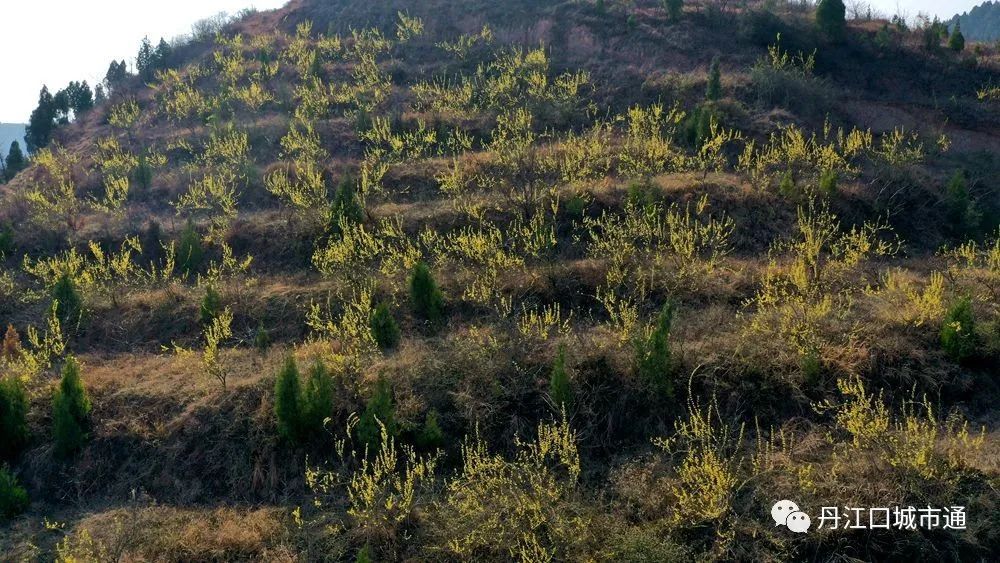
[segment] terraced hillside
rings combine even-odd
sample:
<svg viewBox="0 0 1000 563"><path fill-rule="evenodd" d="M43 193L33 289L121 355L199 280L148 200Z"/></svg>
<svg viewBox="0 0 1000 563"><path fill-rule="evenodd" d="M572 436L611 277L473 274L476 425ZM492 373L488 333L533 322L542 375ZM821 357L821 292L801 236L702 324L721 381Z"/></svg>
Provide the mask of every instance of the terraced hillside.
<svg viewBox="0 0 1000 563"><path fill-rule="evenodd" d="M246 14L218 31L174 46L168 68L147 83L131 76L112 89L108 100L64 127L0 193L0 324L8 328L0 356L4 470L0 472L3 558L18 561L371 561L990 560L1000 556L1000 294L1000 96L994 47L958 52L926 45L924 33L879 22L849 22L842 39L818 29L813 9L775 3L666 2L294 0L281 10ZM871 530L818 527L821 507L963 507L967 522ZM770 508L779 499L792 499L814 518L808 534L775 525Z"/></svg>

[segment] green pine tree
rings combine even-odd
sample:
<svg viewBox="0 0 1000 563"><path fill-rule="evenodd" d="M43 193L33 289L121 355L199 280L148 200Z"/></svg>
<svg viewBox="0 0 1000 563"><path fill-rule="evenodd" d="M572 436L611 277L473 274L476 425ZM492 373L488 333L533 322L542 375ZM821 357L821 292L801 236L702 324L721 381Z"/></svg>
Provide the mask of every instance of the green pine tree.
<svg viewBox="0 0 1000 563"><path fill-rule="evenodd" d="M550 375L550 384L549 395L550 399L557 410L568 410L572 407L573 397L573 393L567 371L565 365L565 346L560 346L559 350Z"/></svg>
<svg viewBox="0 0 1000 563"><path fill-rule="evenodd" d="M24 384L17 378L10 376L0 379L0 439L0 459L11 460L18 454L23 446L27 444L29 436L29 429L27 421L27 416L29 404Z"/></svg>
<svg viewBox="0 0 1000 563"><path fill-rule="evenodd" d="M683 0L661 0L662 5L668 16L669 21L677 22L682 16L684 3Z"/></svg>
<svg viewBox="0 0 1000 563"><path fill-rule="evenodd" d="M444 306L443 297L426 263L420 262L415 266L410 282L411 298L414 309L417 315L433 324L437 323L442 319Z"/></svg>
<svg viewBox="0 0 1000 563"><path fill-rule="evenodd" d="M337 229L341 218L350 222L361 223L364 219L364 210L358 198L356 191L356 182L353 178L348 176L342 179L334 195L333 201L331 204L331 216L332 228Z"/></svg>
<svg viewBox="0 0 1000 563"><path fill-rule="evenodd" d="M416 438L416 445L423 451L432 451L442 448L444 441L444 435L439 425L438 416L437 411L431 410L425 415L425 420Z"/></svg>
<svg viewBox="0 0 1000 563"><path fill-rule="evenodd" d="M948 44L949 49L955 52L960 52L964 50L965 46L965 39L960 28L960 24L956 19L955 30L950 36Z"/></svg>
<svg viewBox="0 0 1000 563"><path fill-rule="evenodd" d="M722 91L721 80L721 75L720 60L718 56L713 58L709 71L708 85L706 91L706 100L711 101L716 101L720 99Z"/></svg>
<svg viewBox="0 0 1000 563"><path fill-rule="evenodd" d="M80 368L76 359L70 356L63 367L61 380L53 395L52 408L52 428L56 454L65 457L72 455L82 447L87 438L86 429L88 425L91 405L88 395L80 377Z"/></svg>
<svg viewBox="0 0 1000 563"><path fill-rule="evenodd" d="M333 403L334 391L333 380L327 368L321 360L316 360L310 369L303 396L303 425L305 432L310 435L322 432L324 425L324 420L333 416Z"/></svg>
<svg viewBox="0 0 1000 563"><path fill-rule="evenodd" d="M302 397L299 374L294 357L290 354L276 377L275 388L274 410L280 435L290 440L295 441L299 440L301 436L303 412Z"/></svg>
<svg viewBox="0 0 1000 563"><path fill-rule="evenodd" d="M393 349L399 344L400 338L400 330L396 322L391 313L387 304L383 303L377 306L370 319L370 329L373 337L378 346L384 350Z"/></svg>
<svg viewBox="0 0 1000 563"><path fill-rule="evenodd" d="M7 153L5 161L5 181L9 181L27 166L27 160L22 151L19 143L15 140L11 144Z"/></svg>
<svg viewBox="0 0 1000 563"><path fill-rule="evenodd" d="M216 290L214 286L208 285L199 308L199 319L202 325L209 325L218 315L222 310L222 298L220 293Z"/></svg>
<svg viewBox="0 0 1000 563"><path fill-rule="evenodd" d="M8 468L4 467L0 469L0 520L6 520L14 517L24 512L27 508L29 504L29 498L25 489L21 487L13 473L12 474Z"/></svg>
<svg viewBox="0 0 1000 563"><path fill-rule="evenodd" d="M834 41L842 41L846 34L846 9L843 0L820 0L816 10L816 21L819 28L827 37Z"/></svg>
<svg viewBox="0 0 1000 563"><path fill-rule="evenodd" d="M978 345L978 341L976 332L971 299L967 296L961 298L952 305L945 316L940 336L942 346L946 353L954 360L959 362L967 360L975 355Z"/></svg>
<svg viewBox="0 0 1000 563"><path fill-rule="evenodd" d="M204 250L202 244L202 239L195 228L193 222L189 220L186 224L184 229L181 233L176 252L178 269L185 275L190 276L195 274L199 271L204 255Z"/></svg>
<svg viewBox="0 0 1000 563"><path fill-rule="evenodd" d="M73 322L79 320L82 313L83 306L82 301L73 278L67 274L63 274L58 279L56 283L52 288L50 292L54 303L56 316L63 322Z"/></svg>
<svg viewBox="0 0 1000 563"><path fill-rule="evenodd" d="M265 327L262 320L259 324L254 336L254 346L257 352L261 356L265 356L270 347L271 341L269 333Z"/></svg>
<svg viewBox="0 0 1000 563"><path fill-rule="evenodd" d="M369 451L375 451L381 446L381 428L385 428L387 434L390 438L395 436L397 432L395 417L395 408L393 403L392 390L388 382L384 377L380 377L377 382L372 395L367 402L365 410L358 423L356 431L359 444L369 447Z"/></svg>
<svg viewBox="0 0 1000 563"><path fill-rule="evenodd" d="M673 370L672 356L669 343L669 338L673 315L673 306L668 303L661 311L657 318L656 323L649 337L638 344L637 357L638 372L641 379L662 397L671 398L673 394Z"/></svg>

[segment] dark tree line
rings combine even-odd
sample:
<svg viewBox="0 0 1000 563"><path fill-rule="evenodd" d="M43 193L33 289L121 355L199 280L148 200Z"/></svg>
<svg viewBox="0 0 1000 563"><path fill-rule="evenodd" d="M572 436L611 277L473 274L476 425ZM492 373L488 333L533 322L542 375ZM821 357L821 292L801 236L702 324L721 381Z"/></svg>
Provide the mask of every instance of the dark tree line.
<svg viewBox="0 0 1000 563"><path fill-rule="evenodd" d="M51 140L54 129L59 125L69 123L71 116L78 117L90 110L94 105L94 94L87 82L72 82L65 88L52 95L45 85L39 95L38 105L29 118L29 123L26 129L25 141L29 152L34 152L47 146Z"/></svg>
<svg viewBox="0 0 1000 563"><path fill-rule="evenodd" d="M0 157L0 181L4 182L8 181L27 166L27 161L19 143L15 139L10 146L5 159Z"/></svg>
<svg viewBox="0 0 1000 563"><path fill-rule="evenodd" d="M25 141L28 152L32 153L47 146L51 141L54 130L59 126L69 123L72 118L77 118L115 94L125 85L131 76L125 60L111 62L102 83L92 90L86 81L80 82L72 82L65 88L53 95L45 85L40 92L38 105L31 115L26 130ZM143 39L136 57L136 70L140 79L147 83L154 80L157 72L170 68L172 50L169 44L161 38L155 49L148 38Z"/></svg>

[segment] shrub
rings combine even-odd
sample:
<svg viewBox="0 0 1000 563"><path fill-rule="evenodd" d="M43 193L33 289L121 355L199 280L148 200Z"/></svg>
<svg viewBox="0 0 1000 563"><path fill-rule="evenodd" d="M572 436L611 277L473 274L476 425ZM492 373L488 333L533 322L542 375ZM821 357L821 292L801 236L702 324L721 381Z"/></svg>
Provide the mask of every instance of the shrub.
<svg viewBox="0 0 1000 563"><path fill-rule="evenodd" d="M55 311L56 315L61 321L66 322L74 320L79 320L82 312L82 301L73 278L67 274L63 274L59 278L51 290L51 297L56 304Z"/></svg>
<svg viewBox="0 0 1000 563"><path fill-rule="evenodd" d="M56 454L63 457L70 456L80 449L87 438L86 429L91 408L91 404L80 377L80 366L74 357L68 357L64 366L60 383L54 393L52 405L53 413L52 417L53 433Z"/></svg>
<svg viewBox="0 0 1000 563"><path fill-rule="evenodd" d="M29 403L24 385L18 379L11 377L0 379L0 438L0 459L13 459L28 441L29 433L27 418Z"/></svg>
<svg viewBox="0 0 1000 563"><path fill-rule="evenodd" d="M195 228L193 223L189 220L181 234L177 249L177 263L180 270L184 275L191 275L198 272L204 257L204 251L201 237Z"/></svg>
<svg viewBox="0 0 1000 563"><path fill-rule="evenodd" d="M976 354L977 340L971 300L968 296L959 298L946 313L940 336L943 349L954 361L964 361Z"/></svg>
<svg viewBox="0 0 1000 563"><path fill-rule="evenodd" d="M26 490L18 484L16 477L6 468L0 468L0 518L5 519L12 518L22 513L27 509L29 502L28 496Z"/></svg>
<svg viewBox="0 0 1000 563"><path fill-rule="evenodd" d="M383 302L375 310L370 319L370 329L373 337L378 346L384 350L395 348L399 344L400 338L400 330L387 305Z"/></svg>
<svg viewBox="0 0 1000 563"><path fill-rule="evenodd" d="M302 422L304 439L323 430L325 419L332 417L333 413L333 397L334 393L333 380L328 369L321 360L316 360L310 369L303 395L303 418Z"/></svg>
<svg viewBox="0 0 1000 563"><path fill-rule="evenodd" d="M12 360L17 358L21 352L20 337L17 331L12 325L8 325L2 344L0 347L0 359L5 359Z"/></svg>
<svg viewBox="0 0 1000 563"><path fill-rule="evenodd" d="M816 13L816 21L819 28L826 36L835 41L839 41L843 39L846 31L846 8L842 0L821 0L817 6Z"/></svg>
<svg viewBox="0 0 1000 563"><path fill-rule="evenodd" d="M557 410L568 410L572 407L573 394L570 382L565 365L565 347L561 346L553 366L550 378L550 384L549 395L550 399Z"/></svg>
<svg viewBox="0 0 1000 563"><path fill-rule="evenodd" d="M301 437L302 421L302 396L297 365L293 356L289 355L278 374L275 385L274 409L280 435L288 439L295 441Z"/></svg>
<svg viewBox="0 0 1000 563"><path fill-rule="evenodd" d="M376 384L372 395L366 405L365 411L362 415L357 426L357 436L359 443L366 446L373 452L378 451L381 441L382 429L384 425L386 435L392 438L397 434L395 419L395 408L393 402L391 387L385 378L380 377Z"/></svg>
<svg viewBox="0 0 1000 563"><path fill-rule="evenodd" d="M199 310L199 317L201 324L206 325L210 324L218 315L222 308L222 301L221 294L216 290L214 286L207 286Z"/></svg>
<svg viewBox="0 0 1000 563"><path fill-rule="evenodd" d="M416 438L416 443L417 447L424 451L433 451L441 448L444 442L444 435L439 425L437 411L431 410L425 415L425 420Z"/></svg>
<svg viewBox="0 0 1000 563"><path fill-rule="evenodd" d="M673 369L671 353L669 343L669 337L673 316L673 307L669 303L663 307L649 336L637 346L637 362L640 379L654 390L662 397L671 398L673 394Z"/></svg>
<svg viewBox="0 0 1000 563"><path fill-rule="evenodd" d="M710 68L706 93L706 100L711 101L718 101L721 97L721 77L720 60L718 56L713 58Z"/></svg>
<svg viewBox="0 0 1000 563"><path fill-rule="evenodd" d="M416 314L432 324L439 322L443 316L443 296L433 278L429 268L423 261L415 266L410 282L411 299Z"/></svg>

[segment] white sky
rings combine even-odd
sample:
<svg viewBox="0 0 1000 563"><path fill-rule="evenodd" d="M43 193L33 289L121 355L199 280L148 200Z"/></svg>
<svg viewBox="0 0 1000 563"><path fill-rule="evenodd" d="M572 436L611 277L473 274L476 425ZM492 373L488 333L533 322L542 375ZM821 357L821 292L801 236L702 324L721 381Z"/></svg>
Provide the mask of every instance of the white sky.
<svg viewBox="0 0 1000 563"><path fill-rule="evenodd" d="M192 23L223 11L234 14L240 10L252 6L262 10L281 7L287 0L0 0L0 52L5 53L0 81L0 123L25 122L37 103L38 93L44 83L53 92L66 86L72 80L87 80L92 87L102 79L112 59L125 59L131 65L143 37L148 35L155 45L161 36L167 39L190 32Z"/></svg>
<svg viewBox="0 0 1000 563"><path fill-rule="evenodd" d="M111 60L124 58L131 64L142 38L147 35L155 43L161 37L169 38L188 33L193 22L225 11L231 14L252 5L261 10L280 7L284 0L0 0L0 52L4 53L0 87L0 123L25 122L37 102L38 93L44 83L53 93L72 80L87 80L92 87L102 79ZM967 11L982 0L869 0L873 7L891 15L899 11L913 18L920 10L946 19L956 13ZM845 0L848 6L863 0Z"/></svg>

